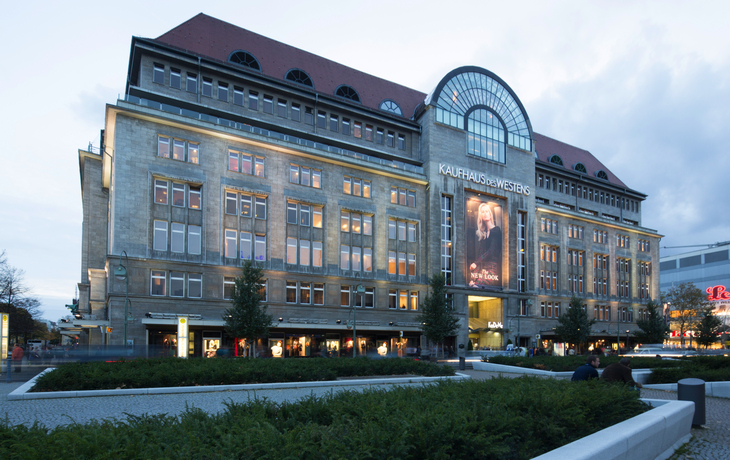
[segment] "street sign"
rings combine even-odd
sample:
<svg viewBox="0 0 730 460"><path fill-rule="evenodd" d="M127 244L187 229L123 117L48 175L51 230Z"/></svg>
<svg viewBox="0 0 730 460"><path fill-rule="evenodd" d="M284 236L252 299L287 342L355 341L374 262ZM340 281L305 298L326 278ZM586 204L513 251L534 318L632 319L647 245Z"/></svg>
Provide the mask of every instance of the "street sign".
<svg viewBox="0 0 730 460"><path fill-rule="evenodd" d="M541 336L539 333L537 334L536 335L536 339L539 340L540 340Z"/></svg>

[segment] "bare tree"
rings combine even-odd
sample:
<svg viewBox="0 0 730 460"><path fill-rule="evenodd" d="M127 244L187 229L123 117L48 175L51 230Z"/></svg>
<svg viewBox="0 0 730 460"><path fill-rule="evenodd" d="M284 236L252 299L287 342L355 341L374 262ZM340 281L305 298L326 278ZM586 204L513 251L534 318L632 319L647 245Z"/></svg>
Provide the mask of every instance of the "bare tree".
<svg viewBox="0 0 730 460"><path fill-rule="evenodd" d="M668 304L670 312L670 321L676 325L679 329L682 347L685 344L684 333L695 329L695 325L700 318L703 309L710 306L705 293L694 285L692 282L685 282L671 288L666 295L666 301ZM690 345L692 343L690 337Z"/></svg>
<svg viewBox="0 0 730 460"><path fill-rule="evenodd" d="M0 303L25 310L35 319L40 319L43 313L40 309L40 301L32 295L31 289L25 284L24 277L25 274L23 270L12 267L7 261L4 249L0 254Z"/></svg>

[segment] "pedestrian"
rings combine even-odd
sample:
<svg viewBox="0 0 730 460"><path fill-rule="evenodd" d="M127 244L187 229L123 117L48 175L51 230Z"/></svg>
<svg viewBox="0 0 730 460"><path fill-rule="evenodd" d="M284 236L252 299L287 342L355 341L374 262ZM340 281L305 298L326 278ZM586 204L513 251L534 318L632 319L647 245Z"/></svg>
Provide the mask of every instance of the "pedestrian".
<svg viewBox="0 0 730 460"><path fill-rule="evenodd" d="M21 372L22 365L22 361L24 354L22 347L17 343L15 343L15 346L12 352L12 360L15 367L15 372Z"/></svg>
<svg viewBox="0 0 730 460"><path fill-rule="evenodd" d="M571 379L573 381L580 381L594 379L598 379L599 377L597 370L600 364L600 358L596 355L588 355L585 364L577 368L573 375Z"/></svg>
<svg viewBox="0 0 730 460"><path fill-rule="evenodd" d="M633 379L632 372L630 366L630 358L624 357L617 363L611 364L605 368L601 376L601 380L608 382L621 382L627 384L632 388L637 390L643 387L641 383L637 382Z"/></svg>

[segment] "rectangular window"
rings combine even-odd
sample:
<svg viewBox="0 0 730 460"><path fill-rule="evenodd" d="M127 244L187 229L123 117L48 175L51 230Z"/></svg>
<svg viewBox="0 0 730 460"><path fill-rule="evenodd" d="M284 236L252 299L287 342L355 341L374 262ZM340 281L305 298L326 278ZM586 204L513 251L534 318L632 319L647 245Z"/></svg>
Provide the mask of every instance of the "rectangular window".
<svg viewBox="0 0 730 460"><path fill-rule="evenodd" d="M166 296L166 272L161 270L151 270L151 295L156 296Z"/></svg>
<svg viewBox="0 0 730 460"><path fill-rule="evenodd" d="M353 233L361 233L361 222L362 218L361 214L356 213L352 213L351 216L351 228Z"/></svg>
<svg viewBox="0 0 730 460"><path fill-rule="evenodd" d="M225 229L225 245L224 252L226 258L237 258L237 234L236 230Z"/></svg>
<svg viewBox="0 0 730 460"><path fill-rule="evenodd" d="M202 274L188 274L188 298L202 298Z"/></svg>
<svg viewBox="0 0 730 460"><path fill-rule="evenodd" d="M218 84L218 98L219 100L224 102L228 102L228 83L226 83L219 81Z"/></svg>
<svg viewBox="0 0 730 460"><path fill-rule="evenodd" d="M180 161L184 161L185 142L181 140L175 139L173 141L173 154L172 158Z"/></svg>
<svg viewBox="0 0 730 460"><path fill-rule="evenodd" d="M348 285L341 285L341 306L350 307L350 286Z"/></svg>
<svg viewBox="0 0 730 460"><path fill-rule="evenodd" d="M354 137L359 138L363 137L362 136L362 124L363 123L355 121L357 122L354 122Z"/></svg>
<svg viewBox="0 0 730 460"><path fill-rule="evenodd" d="M365 303L364 307L367 308L374 308L374 292L375 288L369 287L367 287L364 296L364 303Z"/></svg>
<svg viewBox="0 0 730 460"><path fill-rule="evenodd" d="M407 204L406 201L406 190L404 189L399 189L399 204L404 206Z"/></svg>
<svg viewBox="0 0 730 460"><path fill-rule="evenodd" d="M290 177L289 179L290 183L299 184L300 178L300 173L299 166L295 165L291 164L293 165L290 165Z"/></svg>
<svg viewBox="0 0 730 460"><path fill-rule="evenodd" d="M171 223L171 252L179 253L183 253L185 247L184 243L185 237L185 225L181 223Z"/></svg>
<svg viewBox="0 0 730 460"><path fill-rule="evenodd" d="M396 274L396 252L394 251L389 251L388 254L388 273L391 274Z"/></svg>
<svg viewBox="0 0 730 460"><path fill-rule="evenodd" d="M309 125L313 125L314 123L314 113L313 108L309 107L305 107L304 119L304 123Z"/></svg>
<svg viewBox="0 0 730 460"><path fill-rule="evenodd" d="M410 207L415 207L416 205L416 198L415 191L408 191L408 204L406 204Z"/></svg>
<svg viewBox="0 0 730 460"><path fill-rule="evenodd" d="M317 267L322 267L322 242L318 241L314 241L312 244L312 266Z"/></svg>
<svg viewBox="0 0 730 460"><path fill-rule="evenodd" d="M348 176L344 176L343 181L343 193L348 194L352 194L352 178Z"/></svg>
<svg viewBox="0 0 730 460"><path fill-rule="evenodd" d="M372 248L363 248L363 271L367 272L371 272L372 270Z"/></svg>
<svg viewBox="0 0 730 460"><path fill-rule="evenodd" d="M396 221L392 219L389 219L388 224L388 238L391 239L396 239Z"/></svg>
<svg viewBox="0 0 730 460"><path fill-rule="evenodd" d="M342 134L350 136L350 120L346 118L343 118L342 121Z"/></svg>
<svg viewBox="0 0 730 460"><path fill-rule="evenodd" d="M189 92L193 93L197 93L197 75L192 73L187 73L187 77L186 90Z"/></svg>
<svg viewBox="0 0 730 460"><path fill-rule="evenodd" d="M302 167L301 168L301 179L300 184L306 186L310 186L310 182L311 172L310 168Z"/></svg>
<svg viewBox="0 0 730 460"><path fill-rule="evenodd" d="M233 93L233 101L234 105L243 106L244 104L244 96L243 89L242 87L234 86Z"/></svg>
<svg viewBox="0 0 730 460"><path fill-rule="evenodd" d="M327 128L326 127L326 112L322 111L318 111L317 114L317 127L323 129Z"/></svg>
<svg viewBox="0 0 730 460"><path fill-rule="evenodd" d="M155 83L164 84L165 74L165 69L164 65L155 63L154 65L153 74L153 82Z"/></svg>
<svg viewBox="0 0 730 460"><path fill-rule="evenodd" d="M301 119L301 112L300 105L298 104L292 103L291 110L291 120L299 122Z"/></svg>
<svg viewBox="0 0 730 460"><path fill-rule="evenodd" d="M415 276L416 274L416 255L414 254L408 254L408 275L411 276Z"/></svg>
<svg viewBox="0 0 730 460"><path fill-rule="evenodd" d="M226 197L225 214L237 215L237 193L233 192L226 192Z"/></svg>
<svg viewBox="0 0 730 460"><path fill-rule="evenodd" d="M349 221L350 217L350 213L345 211L341 211L341 231L345 232L349 232L350 230Z"/></svg>
<svg viewBox="0 0 730 460"><path fill-rule="evenodd" d="M202 94L203 96L212 97L212 79L205 77L203 77L203 81Z"/></svg>
<svg viewBox="0 0 730 460"><path fill-rule="evenodd" d="M363 215L363 234L366 235L372 235L372 216L368 215Z"/></svg>
<svg viewBox="0 0 730 460"><path fill-rule="evenodd" d="M389 289L389 308L392 309L396 309L397 307L397 290L393 289Z"/></svg>
<svg viewBox="0 0 730 460"><path fill-rule="evenodd" d="M170 68L170 86L173 88L180 89L181 87L181 73L179 69Z"/></svg>
<svg viewBox="0 0 730 460"><path fill-rule="evenodd" d="M402 241L406 241L406 223L402 221L398 221L397 223L398 231L398 240Z"/></svg>
<svg viewBox="0 0 730 460"><path fill-rule="evenodd" d="M403 310L407 309L408 305L408 291L406 290L400 290L399 293L399 308Z"/></svg>
<svg viewBox="0 0 730 460"><path fill-rule="evenodd" d="M401 275L405 275L406 273L406 254L403 252L398 252L398 274Z"/></svg>
<svg viewBox="0 0 730 460"><path fill-rule="evenodd" d="M239 170L239 154L236 152L229 151L229 153L228 170L238 172Z"/></svg>
<svg viewBox="0 0 730 460"><path fill-rule="evenodd" d="M418 310L418 292L411 291L409 295L410 301L410 310Z"/></svg>
<svg viewBox="0 0 730 460"><path fill-rule="evenodd" d="M380 128L377 128L376 133L376 143L381 144L385 143L384 142L384 130Z"/></svg>
<svg viewBox="0 0 730 460"><path fill-rule="evenodd" d="M340 268L343 270L349 270L350 265L349 260L350 262L350 249L348 245L341 245L341 253Z"/></svg>
<svg viewBox="0 0 730 460"><path fill-rule="evenodd" d="M373 141L373 126L369 125L366 125L365 132L365 140L369 141Z"/></svg>
<svg viewBox="0 0 730 460"><path fill-rule="evenodd" d="M297 264L297 238L287 237L287 241L286 262L288 264Z"/></svg>
<svg viewBox="0 0 730 460"><path fill-rule="evenodd" d="M308 266L310 265L309 261L310 257L310 241L306 240L300 240L299 264L304 266Z"/></svg>
<svg viewBox="0 0 730 460"><path fill-rule="evenodd" d="M172 205L179 207L185 207L185 185L178 183L172 183Z"/></svg>
<svg viewBox="0 0 730 460"><path fill-rule="evenodd" d="M167 251L167 222L163 221L159 221L155 220L154 222L153 245L153 249L157 251Z"/></svg>
<svg viewBox="0 0 730 460"><path fill-rule="evenodd" d="M266 199L262 197L255 197L255 219L266 219Z"/></svg>
<svg viewBox="0 0 730 460"><path fill-rule="evenodd" d="M296 303L297 291L297 283L294 281L287 281L286 284L286 302L289 303Z"/></svg>
<svg viewBox="0 0 730 460"><path fill-rule="evenodd" d="M250 195L241 194L240 199L240 211L242 216L247 217L251 217L252 203L252 196Z"/></svg>
<svg viewBox="0 0 730 460"><path fill-rule="evenodd" d="M406 148L406 140L404 135L400 134L398 136L398 148L401 150L405 150Z"/></svg>
<svg viewBox="0 0 730 460"><path fill-rule="evenodd" d="M292 224L296 224L297 222L297 204L292 202L287 202L287 223Z"/></svg>
<svg viewBox="0 0 730 460"><path fill-rule="evenodd" d="M317 170L312 170L312 187L320 189L321 187L321 171Z"/></svg>
<svg viewBox="0 0 730 460"><path fill-rule="evenodd" d="M167 204L168 200L168 182L164 180L155 180L155 203L160 204Z"/></svg>
<svg viewBox="0 0 730 460"><path fill-rule="evenodd" d="M258 92L254 91L249 91L248 101L249 109L251 110L258 111L258 100L259 102Z"/></svg>
<svg viewBox="0 0 730 460"><path fill-rule="evenodd" d="M300 205L300 225L309 227L310 223L310 206L308 205L302 205L304 204Z"/></svg>
<svg viewBox="0 0 730 460"><path fill-rule="evenodd" d="M264 177L264 158L260 157L254 157L254 162L255 164L254 175L258 177Z"/></svg>
<svg viewBox="0 0 730 460"><path fill-rule="evenodd" d="M301 282L299 291L300 297L300 304L311 304L311 283L307 282Z"/></svg>
<svg viewBox="0 0 730 460"><path fill-rule="evenodd" d="M287 116L287 101L282 99L278 99L277 102L277 115L280 117L286 118Z"/></svg>
<svg viewBox="0 0 730 460"><path fill-rule="evenodd" d="M441 270L445 277L447 285L451 285L452 265L452 242L451 197L443 196L441 198Z"/></svg>
<svg viewBox="0 0 730 460"><path fill-rule="evenodd" d="M162 136L158 136L158 157L169 158L170 154L170 138Z"/></svg>
<svg viewBox="0 0 730 460"><path fill-rule="evenodd" d="M195 255L201 254L201 227L196 225L188 225L188 254Z"/></svg>
<svg viewBox="0 0 730 460"><path fill-rule="evenodd" d="M187 161L193 164L199 164L199 144L190 142L189 144L188 142L188 159Z"/></svg>
<svg viewBox="0 0 730 460"><path fill-rule="evenodd" d="M314 283L313 288L313 301L314 305L323 305L324 303L324 284L320 284Z"/></svg>
<svg viewBox="0 0 730 460"><path fill-rule="evenodd" d="M266 113L273 114L273 97L268 95L264 95L263 100L263 111Z"/></svg>
<svg viewBox="0 0 730 460"><path fill-rule="evenodd" d="M387 145L390 147L394 147L395 143L394 142L395 137L395 133L388 131L387 136Z"/></svg>
<svg viewBox="0 0 730 460"><path fill-rule="evenodd" d="M223 299L231 299L235 288L235 277L224 277L223 282Z"/></svg>
<svg viewBox="0 0 730 460"><path fill-rule="evenodd" d="M170 271L170 297L184 297L184 272Z"/></svg>
<svg viewBox="0 0 730 460"><path fill-rule="evenodd" d="M361 179L354 178L353 180L353 184L352 191L354 195L360 196L362 192L362 183Z"/></svg>
<svg viewBox="0 0 730 460"><path fill-rule="evenodd" d="M255 250L254 257L256 261L266 261L266 239L265 235L255 235Z"/></svg>
<svg viewBox="0 0 730 460"><path fill-rule="evenodd" d="M253 255L253 247L252 234L249 232L240 231L240 258L244 260L251 260Z"/></svg>
<svg viewBox="0 0 730 460"><path fill-rule="evenodd" d="M359 271L361 270L361 248L359 247L352 247L352 270Z"/></svg>
<svg viewBox="0 0 730 460"><path fill-rule="evenodd" d="M329 129L332 131L337 132L339 131L339 122L338 117L339 116L330 114L330 125Z"/></svg>
<svg viewBox="0 0 730 460"><path fill-rule="evenodd" d="M322 228L322 212L323 208L319 206L315 206L314 208L313 206L313 224L312 222L313 227L318 228Z"/></svg>

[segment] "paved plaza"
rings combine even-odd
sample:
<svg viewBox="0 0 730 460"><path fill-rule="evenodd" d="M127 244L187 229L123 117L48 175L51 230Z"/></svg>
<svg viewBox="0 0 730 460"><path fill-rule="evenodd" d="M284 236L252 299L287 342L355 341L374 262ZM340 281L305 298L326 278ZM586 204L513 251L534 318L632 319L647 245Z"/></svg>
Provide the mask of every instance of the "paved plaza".
<svg viewBox="0 0 730 460"><path fill-rule="evenodd" d="M132 396L113 396L9 401L6 396L24 383L20 381L7 383L3 380L0 384L0 417L11 425L23 424L30 426L37 422L49 428L75 423L83 424L93 420L113 419L124 420L127 415L158 414L179 415L189 407L195 407L210 413L222 412L227 402L241 403L253 398L266 398L275 402L294 401L310 395L322 396L342 391L362 391L366 388L383 388L389 385L366 385L358 386L236 391ZM673 456L671 460L730 460L730 399L706 397L706 424L701 428L692 428L692 441ZM677 392L654 390L642 390L644 398L677 400ZM475 379L485 379L499 376L516 377L522 375L466 370L461 372Z"/></svg>

